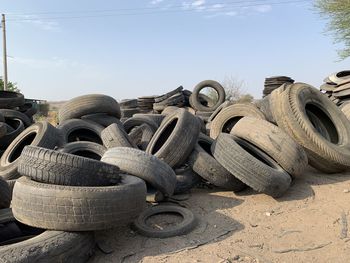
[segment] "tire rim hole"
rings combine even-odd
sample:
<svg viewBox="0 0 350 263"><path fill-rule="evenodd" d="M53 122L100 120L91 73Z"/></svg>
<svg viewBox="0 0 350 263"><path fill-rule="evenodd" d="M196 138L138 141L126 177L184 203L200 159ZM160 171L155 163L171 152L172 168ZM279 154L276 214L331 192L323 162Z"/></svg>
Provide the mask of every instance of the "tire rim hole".
<svg viewBox="0 0 350 263"><path fill-rule="evenodd" d="M238 116L236 117L230 118L228 121L227 120L223 126L222 131L224 133L230 133L232 129L243 116Z"/></svg>
<svg viewBox="0 0 350 263"><path fill-rule="evenodd" d="M77 129L71 132L68 136L68 142L83 141L89 141L97 143L102 145L103 144L101 139L99 135L95 132L91 130L84 128L80 128L82 129Z"/></svg>
<svg viewBox="0 0 350 263"><path fill-rule="evenodd" d="M37 133L35 132L31 132L33 133L29 133L24 139L19 142L17 146L15 146L14 150L11 152L8 159L9 163L11 163L18 159L20 156L25 146L29 145L33 142L35 138Z"/></svg>
<svg viewBox="0 0 350 263"><path fill-rule="evenodd" d="M210 87L204 87L200 90L199 94L198 99L200 103L204 106L209 107L213 107L219 100L219 95L217 91L214 88Z"/></svg>
<svg viewBox="0 0 350 263"><path fill-rule="evenodd" d="M314 128L316 129L319 134L327 140L334 144L338 144L339 142L339 136L336 127L333 122L323 110L319 107L313 104L309 103L305 105L306 114Z"/></svg>
<svg viewBox="0 0 350 263"><path fill-rule="evenodd" d="M211 150L211 143L210 143L207 141L202 140L198 140L198 143L201 148L207 153L210 155L212 155Z"/></svg>
<svg viewBox="0 0 350 263"><path fill-rule="evenodd" d="M163 131L160 135L155 144L152 150L152 154L154 154L160 150L162 146L163 146L170 136L175 128L178 121L178 118L175 118L165 127Z"/></svg>
<svg viewBox="0 0 350 263"><path fill-rule="evenodd" d="M167 229L167 228L175 226L180 224L184 219L182 215L178 213L174 212L160 212L150 216L145 220L145 224L150 227L154 229L159 231Z"/></svg>

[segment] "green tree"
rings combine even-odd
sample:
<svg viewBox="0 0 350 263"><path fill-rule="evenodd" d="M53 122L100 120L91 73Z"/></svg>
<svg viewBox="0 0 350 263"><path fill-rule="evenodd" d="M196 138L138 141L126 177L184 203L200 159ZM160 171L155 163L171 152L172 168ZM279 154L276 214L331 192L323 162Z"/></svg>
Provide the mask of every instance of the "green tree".
<svg viewBox="0 0 350 263"><path fill-rule="evenodd" d="M322 17L329 19L327 27L327 31L331 33L334 37L335 43L340 43L344 45L343 49L338 50L339 58L344 59L350 56L350 0L316 0L314 4L316 9L320 13Z"/></svg>
<svg viewBox="0 0 350 263"><path fill-rule="evenodd" d="M20 92L20 90L17 86L17 83L9 82L8 82L7 86L7 90L9 91ZM0 77L0 90L4 90L4 83L2 79Z"/></svg>

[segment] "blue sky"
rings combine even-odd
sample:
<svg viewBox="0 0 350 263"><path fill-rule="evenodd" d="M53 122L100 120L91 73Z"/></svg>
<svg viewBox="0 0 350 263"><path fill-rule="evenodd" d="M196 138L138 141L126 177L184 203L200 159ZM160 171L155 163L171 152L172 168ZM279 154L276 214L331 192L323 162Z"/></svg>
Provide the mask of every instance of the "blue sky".
<svg viewBox="0 0 350 263"><path fill-rule="evenodd" d="M63 100L89 93L101 93L110 95L118 100L145 95L162 94L181 85L190 90L201 80L210 79L221 81L228 75L245 82L244 91L250 93L256 98L261 97L265 77L276 75L287 75L298 81L305 82L318 87L325 76L336 71L349 68L349 59L339 62L332 37L324 34L326 21L320 18L312 8L311 1L298 2L289 0L196 0L100 1L74 0L51 1L1 0L1 12L7 14L7 35L9 80L17 83L26 97L53 100ZM275 4L280 2L290 2L286 4Z"/></svg>

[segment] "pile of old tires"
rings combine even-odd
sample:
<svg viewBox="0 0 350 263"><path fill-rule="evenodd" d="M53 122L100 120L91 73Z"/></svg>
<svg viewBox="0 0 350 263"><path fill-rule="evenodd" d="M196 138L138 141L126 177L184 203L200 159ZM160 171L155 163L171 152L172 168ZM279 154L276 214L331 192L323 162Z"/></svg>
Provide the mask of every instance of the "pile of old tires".
<svg viewBox="0 0 350 263"><path fill-rule="evenodd" d="M16 137L0 159L0 209L10 207L11 190L3 179L15 181L11 204L12 211L0 210L0 223L1 223L1 213L5 213L3 230L0 228L0 236L8 236L7 241L0 241L0 254L11 262L10 258L16 258L16 262L25 262L25 257L39 262L51 255L55 260L77 262L86 260L94 246L93 231L130 224L136 232L150 237L166 238L190 232L196 226L196 218L192 212L184 207L162 204L176 197L173 196L188 192L191 188L200 187L237 192L247 188L278 198L284 195L294 180L303 175L308 164L325 173L339 173L350 169L350 123L339 108L316 88L304 83L285 83L255 103L234 103L225 100L225 91L218 82L208 80L199 83L192 92L183 90L182 87L161 96L152 96L152 107L150 97L140 97L138 100L125 100L120 103L106 95L91 94L70 99L59 111L59 124L55 128L46 121L33 124ZM147 224L149 218L162 213L180 214L183 219L180 224L158 230ZM218 93L215 100L199 92L205 88L213 88ZM18 243L18 236L29 236L25 233L36 233L37 236ZM126 118L135 105L143 109ZM10 229L18 229L14 238L12 234L1 235L2 230L5 234L14 232ZM72 258L79 248L81 258ZM75 242L83 245L71 246ZM20 229L27 227L29 232ZM66 252L60 253L64 247Z"/></svg>

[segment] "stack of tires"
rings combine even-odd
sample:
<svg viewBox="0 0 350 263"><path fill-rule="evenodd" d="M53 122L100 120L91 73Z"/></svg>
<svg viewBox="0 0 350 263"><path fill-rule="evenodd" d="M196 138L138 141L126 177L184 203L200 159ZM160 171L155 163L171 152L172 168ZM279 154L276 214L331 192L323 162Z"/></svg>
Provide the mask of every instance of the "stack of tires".
<svg viewBox="0 0 350 263"><path fill-rule="evenodd" d="M0 91L0 157L6 149L15 138L26 128L30 126L33 122L33 116L36 112L36 109L33 104L29 102L25 102L23 94L15 92L7 91Z"/></svg>

